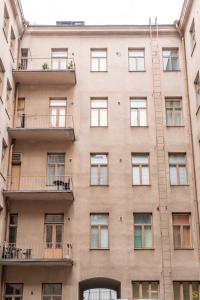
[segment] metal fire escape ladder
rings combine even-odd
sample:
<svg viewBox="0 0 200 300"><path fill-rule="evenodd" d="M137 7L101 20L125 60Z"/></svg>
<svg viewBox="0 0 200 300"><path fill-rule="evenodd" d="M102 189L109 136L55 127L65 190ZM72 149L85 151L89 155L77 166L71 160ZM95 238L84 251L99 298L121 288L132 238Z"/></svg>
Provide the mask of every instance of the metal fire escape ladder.
<svg viewBox="0 0 200 300"><path fill-rule="evenodd" d="M162 295L165 300L173 299L172 275L171 272L171 251L169 229L170 224L169 223L170 214L168 208L167 178L166 165L165 138L164 133L165 128L164 123L164 119L163 115L165 110L163 103L162 90L162 85L161 68L162 64L159 46L159 30L157 21L157 17L154 23L152 23L151 17L149 21L150 33L151 52L152 58L152 68L153 88L153 92L152 97L154 101L155 118L156 138L157 165L158 183L159 202L160 222L161 243L162 251L162 277L164 290Z"/></svg>

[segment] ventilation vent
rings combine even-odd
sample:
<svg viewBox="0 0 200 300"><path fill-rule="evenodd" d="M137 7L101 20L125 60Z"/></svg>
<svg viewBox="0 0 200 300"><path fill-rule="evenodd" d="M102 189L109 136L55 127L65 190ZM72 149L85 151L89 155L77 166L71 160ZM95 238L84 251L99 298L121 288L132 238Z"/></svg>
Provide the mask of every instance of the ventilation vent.
<svg viewBox="0 0 200 300"><path fill-rule="evenodd" d="M13 153L12 156L12 163L19 164L21 163L22 159L22 153Z"/></svg>

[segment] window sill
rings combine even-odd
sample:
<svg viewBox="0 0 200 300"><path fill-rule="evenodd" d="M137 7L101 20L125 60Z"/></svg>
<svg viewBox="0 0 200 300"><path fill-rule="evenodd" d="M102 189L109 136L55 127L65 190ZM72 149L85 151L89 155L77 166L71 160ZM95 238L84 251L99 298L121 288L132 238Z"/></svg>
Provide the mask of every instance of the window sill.
<svg viewBox="0 0 200 300"><path fill-rule="evenodd" d="M90 70L90 73L108 73L108 71L94 71Z"/></svg>
<svg viewBox="0 0 200 300"><path fill-rule="evenodd" d="M166 128L184 128L186 126L184 125L179 125L181 126L175 125L166 125Z"/></svg>
<svg viewBox="0 0 200 300"><path fill-rule="evenodd" d="M174 248L175 251L179 250L177 251L182 250L180 251L185 250L194 250L194 248L192 247L190 248Z"/></svg>
<svg viewBox="0 0 200 300"><path fill-rule="evenodd" d="M142 184L139 184L135 185L137 184L132 184L132 187L151 187L153 185L149 184L144 184L146 185Z"/></svg>
<svg viewBox="0 0 200 300"><path fill-rule="evenodd" d="M142 70L134 71L129 70L130 73L142 73L146 72L146 70Z"/></svg>
<svg viewBox="0 0 200 300"><path fill-rule="evenodd" d="M184 187L184 186L188 187L190 185L188 184L170 184L171 187Z"/></svg>
<svg viewBox="0 0 200 300"><path fill-rule="evenodd" d="M94 126L90 125L90 128L108 128L108 126Z"/></svg>
<svg viewBox="0 0 200 300"><path fill-rule="evenodd" d="M181 72L180 68L179 70L163 70L164 73L170 73L177 72Z"/></svg>
<svg viewBox="0 0 200 300"><path fill-rule="evenodd" d="M109 187L109 184L101 185L93 185L91 184L88 186L93 187Z"/></svg>
<svg viewBox="0 0 200 300"><path fill-rule="evenodd" d="M107 251L111 249L109 248L91 248L88 250L92 251L96 250L94 251L98 250L96 251L102 250L100 251L104 250L102 251L106 250Z"/></svg>
<svg viewBox="0 0 200 300"><path fill-rule="evenodd" d="M149 250L151 251L156 249L154 248L135 248L133 249L137 251L140 250L146 250L144 251Z"/></svg>
<svg viewBox="0 0 200 300"><path fill-rule="evenodd" d="M194 51L196 47L196 41L192 49L191 54L191 58L193 55Z"/></svg>
<svg viewBox="0 0 200 300"><path fill-rule="evenodd" d="M138 126L130 125L131 128L149 128L149 126L148 125L144 126Z"/></svg>

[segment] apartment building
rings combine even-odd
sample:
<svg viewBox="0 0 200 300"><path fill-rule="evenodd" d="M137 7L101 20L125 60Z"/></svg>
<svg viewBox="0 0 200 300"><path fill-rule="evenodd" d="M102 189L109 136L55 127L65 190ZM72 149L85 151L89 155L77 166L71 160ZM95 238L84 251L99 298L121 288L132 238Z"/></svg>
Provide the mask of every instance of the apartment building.
<svg viewBox="0 0 200 300"><path fill-rule="evenodd" d="M1 248L0 256L1 278L1 298L15 300L60 299L109 300L122 298L176 300L189 300L200 299L199 231L199 197L198 176L199 168L198 113L195 106L199 67L198 23L199 1L185 1L179 23L168 25L153 24L140 26L87 26L82 22L59 22L54 26L26 25L19 1L0 0L0 47L1 145L1 201L0 224Z"/></svg>

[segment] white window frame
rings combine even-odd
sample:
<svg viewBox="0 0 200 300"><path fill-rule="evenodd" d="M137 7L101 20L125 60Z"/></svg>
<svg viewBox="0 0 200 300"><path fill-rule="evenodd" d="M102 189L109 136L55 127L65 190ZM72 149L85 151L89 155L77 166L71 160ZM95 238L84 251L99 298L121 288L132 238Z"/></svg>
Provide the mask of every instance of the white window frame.
<svg viewBox="0 0 200 300"><path fill-rule="evenodd" d="M144 72L145 70L145 48L129 48L128 51L128 62L129 72ZM132 69L131 66L131 60L134 60L135 62L135 68ZM139 60L143 60L143 63L144 67L142 68L138 67L140 66ZM137 51L138 53L143 52L143 55L136 55ZM133 54L130 53L133 52ZM134 53L135 51L135 55Z"/></svg>
<svg viewBox="0 0 200 300"><path fill-rule="evenodd" d="M141 98L131 97L130 100L130 113L131 123L131 127L146 127L148 126L148 122L147 105L147 98ZM145 102L145 106L138 106L140 105L133 107L135 106L131 103L134 103L134 101L143 101ZM134 124L132 115L134 110L135 112L136 110L137 120L137 124ZM145 116L146 120L145 125L140 125L143 123L142 120L142 116L141 112L145 112Z"/></svg>
<svg viewBox="0 0 200 300"><path fill-rule="evenodd" d="M132 158L132 185L135 186L143 186L150 185L150 154L148 153L132 153L131 160ZM142 157L148 159L148 162L146 163L137 163L133 162L134 157ZM134 178L134 173L133 168L138 168L139 170L139 183L135 183ZM143 168L148 168L148 183L144 183L143 180Z"/></svg>
<svg viewBox="0 0 200 300"><path fill-rule="evenodd" d="M106 48L92 48L90 52L91 52L91 63L90 68L91 72L107 72L108 68L108 52ZM98 62L97 63L97 67L95 70L93 64L94 61ZM95 52L99 52L100 54L102 51L102 56L96 55L95 57ZM104 65L103 60L105 63L105 68L103 67ZM105 53L104 57L103 54L103 53Z"/></svg>
<svg viewBox="0 0 200 300"><path fill-rule="evenodd" d="M108 98L92 98L90 99L91 111L90 115L91 113L90 121L91 127L108 127ZM106 113L106 124L103 124L102 113ZM93 107L93 102L94 104L96 100L96 102L101 102L102 100L102 106L97 105L96 107ZM98 115L97 119L97 123L96 125L93 118L95 113L99 114ZM103 103L106 103L106 105L103 105Z"/></svg>

